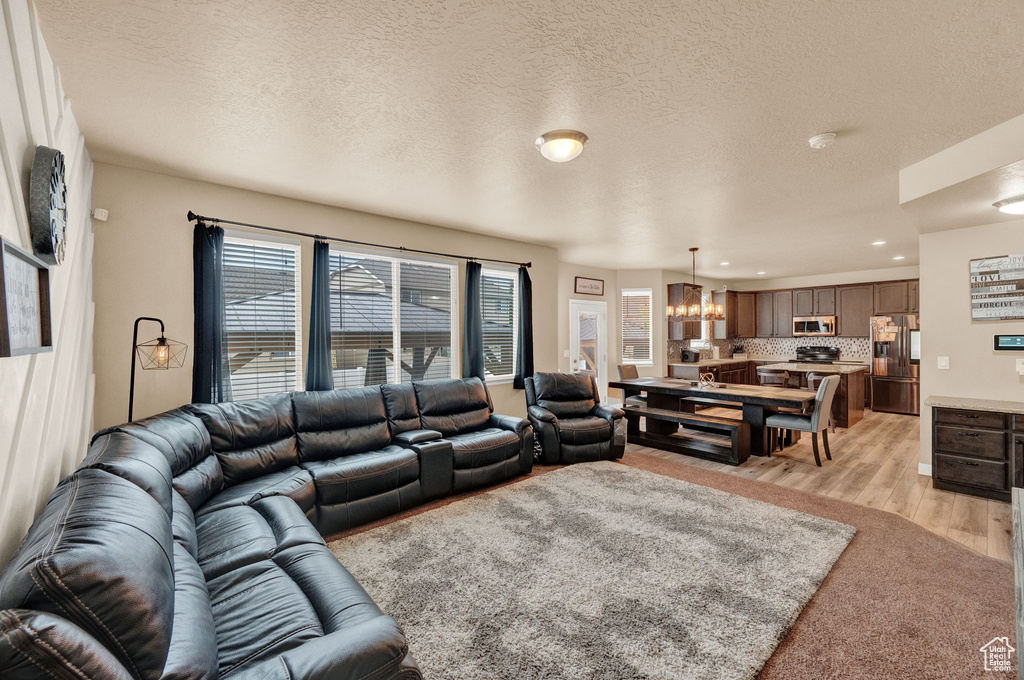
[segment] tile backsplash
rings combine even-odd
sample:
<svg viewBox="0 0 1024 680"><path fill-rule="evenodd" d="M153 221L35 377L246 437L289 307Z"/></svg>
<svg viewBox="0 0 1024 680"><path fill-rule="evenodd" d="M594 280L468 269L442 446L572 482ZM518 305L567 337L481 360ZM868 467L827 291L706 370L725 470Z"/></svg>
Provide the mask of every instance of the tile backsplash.
<svg viewBox="0 0 1024 680"><path fill-rule="evenodd" d="M797 346L815 345L839 347L841 359L856 359L869 357L870 351L870 338L844 338L830 337L812 338L750 338L731 340L711 340L712 345L719 347L721 359L731 357L735 346L742 346L747 355L795 357ZM668 341L668 363L679 363L682 348L689 347L689 341ZM701 359L712 358L712 349L701 349Z"/></svg>

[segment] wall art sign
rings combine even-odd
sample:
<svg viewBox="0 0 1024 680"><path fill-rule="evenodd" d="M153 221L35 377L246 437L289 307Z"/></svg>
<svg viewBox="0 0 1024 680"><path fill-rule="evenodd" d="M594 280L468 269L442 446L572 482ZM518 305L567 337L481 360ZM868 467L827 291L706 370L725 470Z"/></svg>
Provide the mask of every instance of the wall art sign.
<svg viewBox="0 0 1024 680"><path fill-rule="evenodd" d="M974 259L970 261L971 301L972 320L1003 320L1024 319L1024 254L1017 254Z"/></svg>
<svg viewBox="0 0 1024 680"><path fill-rule="evenodd" d="M604 296L604 280L577 276L575 278L575 294L580 294Z"/></svg>
<svg viewBox="0 0 1024 680"><path fill-rule="evenodd" d="M50 315L50 300L49 269L44 261L0 238L0 358L52 350Z"/></svg>

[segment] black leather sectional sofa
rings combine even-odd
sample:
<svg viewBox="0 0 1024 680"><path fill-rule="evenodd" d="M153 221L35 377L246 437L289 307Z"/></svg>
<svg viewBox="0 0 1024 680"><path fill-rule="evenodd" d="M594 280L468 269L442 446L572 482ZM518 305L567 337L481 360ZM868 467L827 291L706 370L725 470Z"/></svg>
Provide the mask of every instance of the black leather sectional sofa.
<svg viewBox="0 0 1024 680"><path fill-rule="evenodd" d="M379 386L353 390L283 394L269 398L216 405L194 405L97 433L82 465L60 483L0 580L0 675L5 680L36 678L115 680L298 679L374 680L421 677L397 622L383 614L320 538L431 500L531 471L534 434L526 420L494 414L486 387L476 379Z"/></svg>

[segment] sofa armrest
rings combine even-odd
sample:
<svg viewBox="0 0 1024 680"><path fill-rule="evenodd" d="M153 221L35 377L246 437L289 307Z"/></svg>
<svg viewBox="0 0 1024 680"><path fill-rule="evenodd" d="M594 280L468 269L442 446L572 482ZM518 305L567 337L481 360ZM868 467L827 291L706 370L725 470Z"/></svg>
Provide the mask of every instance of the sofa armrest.
<svg viewBox="0 0 1024 680"><path fill-rule="evenodd" d="M453 491L453 480L454 454L452 444L448 440L438 439L408 446L417 452L420 464L420 484L424 502L451 495Z"/></svg>
<svg viewBox="0 0 1024 680"><path fill-rule="evenodd" d="M614 421L618 420L624 417L625 413L623 410L609 405L599 404L592 411L593 415L605 419L614 424Z"/></svg>
<svg viewBox="0 0 1024 680"><path fill-rule="evenodd" d="M383 616L341 629L311 640L289 650L233 672L231 680L361 680L365 678L421 678L419 672L406 661L408 650L405 637L396 622L391 617Z"/></svg>
<svg viewBox="0 0 1024 680"><path fill-rule="evenodd" d="M522 431L529 426L529 422L524 418L515 417L506 415L492 414L489 423L490 427L498 428L516 433L522 436Z"/></svg>
<svg viewBox="0 0 1024 680"><path fill-rule="evenodd" d="M540 406L528 406L528 415L531 421L535 421L540 422L556 424L558 420L554 413Z"/></svg>
<svg viewBox="0 0 1024 680"><path fill-rule="evenodd" d="M411 448L413 445L441 439L441 433L435 430L419 429L421 430L412 430L400 433L396 435L392 438L394 443L405 448Z"/></svg>

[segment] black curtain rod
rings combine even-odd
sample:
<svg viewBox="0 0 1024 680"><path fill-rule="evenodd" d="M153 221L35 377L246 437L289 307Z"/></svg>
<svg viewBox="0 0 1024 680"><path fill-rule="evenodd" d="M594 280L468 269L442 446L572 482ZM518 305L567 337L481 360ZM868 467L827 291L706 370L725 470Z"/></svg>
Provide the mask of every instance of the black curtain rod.
<svg viewBox="0 0 1024 680"><path fill-rule="evenodd" d="M468 256L395 246L385 245L340 238L326 236L291 230L202 216L189 211L186 216L190 223L194 221L218 224L226 224L297 236L375 248L394 250L404 252L422 254L474 261L481 261L515 265L523 267L532 267L532 262L518 262L498 259Z"/></svg>

